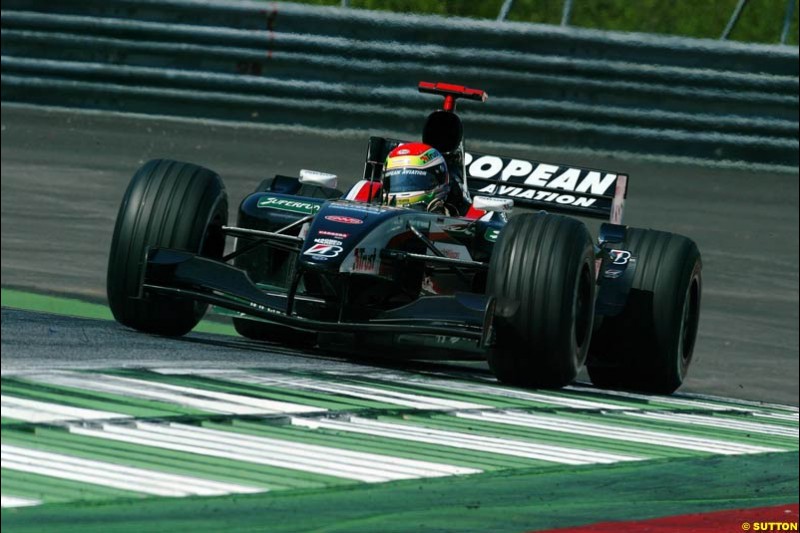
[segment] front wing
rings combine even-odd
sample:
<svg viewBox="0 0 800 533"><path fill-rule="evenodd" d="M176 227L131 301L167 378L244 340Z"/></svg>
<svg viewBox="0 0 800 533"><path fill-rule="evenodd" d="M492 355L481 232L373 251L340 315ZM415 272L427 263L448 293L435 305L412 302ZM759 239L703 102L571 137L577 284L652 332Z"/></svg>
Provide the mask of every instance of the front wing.
<svg viewBox="0 0 800 533"><path fill-rule="evenodd" d="M384 312L369 321L321 320L304 316L303 310L321 306L337 305L323 300L287 293L267 292L255 285L244 271L222 262L198 256L188 252L159 248L149 250L142 288L142 298L151 293L162 294L205 302L260 319L300 329L324 332L417 334L424 335L440 335L474 340L482 347L491 345L495 302L494 298L479 294L465 293L448 296L426 296L404 306Z"/></svg>

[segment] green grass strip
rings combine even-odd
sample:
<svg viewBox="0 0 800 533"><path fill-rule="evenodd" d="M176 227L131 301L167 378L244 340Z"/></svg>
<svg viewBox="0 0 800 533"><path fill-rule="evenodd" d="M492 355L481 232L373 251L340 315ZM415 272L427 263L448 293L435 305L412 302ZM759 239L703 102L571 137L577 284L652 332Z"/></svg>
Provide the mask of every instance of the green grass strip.
<svg viewBox="0 0 800 533"><path fill-rule="evenodd" d="M3 307L8 307L31 311L41 312L92 319L113 320L113 316L109 308L104 304L92 303L69 297L46 295L4 288L0 290L0 298ZM193 332L227 335L238 335L231 324L203 320L194 328Z"/></svg>
<svg viewBox="0 0 800 533"><path fill-rule="evenodd" d="M365 484L322 490L280 491L255 495L175 499L161 498L145 499L133 506L129 502L52 505L2 510L3 525L16 533L48 531L88 533L159 531L191 531L195 533L234 531L361 533L408 531L444 531L509 533L592 523L602 520L638 520L662 516L793 503L798 501L798 455L793 453L748 456L692 458L544 470L527 469L434 479L411 480L382 484Z"/></svg>
<svg viewBox="0 0 800 533"><path fill-rule="evenodd" d="M666 4L661 0L582 0L573 4L569 21L570 26L608 30L665 34L690 37L718 39L737 4L737 0L718 0L700 3L689 0L672 0ZM392 11L406 13L448 15L493 20L498 16L503 0L486 0L479 2L464 0L451 0L444 2L437 0L347 0L349 8ZM729 38L736 41L778 44L785 13L786 2L774 0L746 4ZM559 25L563 14L564 2L544 2L540 0L513 0L507 16L508 20ZM798 10L794 9L787 44L798 46ZM343 0L299 0L303 3L320 5L341 6Z"/></svg>

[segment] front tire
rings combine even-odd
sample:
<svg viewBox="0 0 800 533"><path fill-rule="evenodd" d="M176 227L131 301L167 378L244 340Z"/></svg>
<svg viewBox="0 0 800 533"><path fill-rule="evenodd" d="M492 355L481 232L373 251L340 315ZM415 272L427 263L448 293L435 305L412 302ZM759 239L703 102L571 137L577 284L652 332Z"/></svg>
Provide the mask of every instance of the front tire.
<svg viewBox="0 0 800 533"><path fill-rule="evenodd" d="M493 252L487 282L487 294L497 297L496 342L489 354L490 366L499 380L511 384L529 387L563 387L574 379L585 361L592 330L595 290L593 245L588 230L580 221L568 217L540 213L519 215L511 220L503 230Z"/></svg>
<svg viewBox="0 0 800 533"><path fill-rule="evenodd" d="M625 309L617 316L605 318L593 338L588 372L593 383L598 387L667 394L674 392L683 383L692 360L699 319L699 313L702 284L701 273L702 264L699 250L693 241L683 236L660 231L628 228L625 246L637 259L633 282Z"/></svg>
<svg viewBox="0 0 800 533"><path fill-rule="evenodd" d="M119 210L113 235L107 274L107 291L109 306L116 320L124 325L144 332L174 336L182 335L194 328L206 311L207 305L187 299L153 294L144 299L140 291L149 248L160 247L187 251L211 258L222 258L226 242L220 227L227 224L228 212L227 196L221 178L211 170L193 164L167 160L152 160L141 167L134 175L126 191Z"/></svg>

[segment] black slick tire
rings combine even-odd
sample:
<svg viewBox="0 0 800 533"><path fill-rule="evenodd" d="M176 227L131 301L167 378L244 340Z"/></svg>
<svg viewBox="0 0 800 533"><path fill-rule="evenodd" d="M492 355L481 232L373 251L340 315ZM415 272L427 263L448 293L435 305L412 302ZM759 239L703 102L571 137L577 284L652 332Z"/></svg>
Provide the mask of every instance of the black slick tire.
<svg viewBox="0 0 800 533"><path fill-rule="evenodd" d="M220 228L227 223L228 211L227 195L221 178L211 170L193 164L167 160L152 160L141 167L134 175L125 193L118 214L112 240L107 275L107 294L110 308L116 320L123 325L148 333L177 336L187 333L198 323L208 306L188 299L153 294L143 297L142 286L147 253L150 248L159 247L188 251L212 258L222 258L226 242Z"/></svg>
<svg viewBox="0 0 800 533"><path fill-rule="evenodd" d="M683 383L692 360L698 327L702 282L701 273L702 265L700 253L695 243L686 237L666 232L644 229L628 228L624 247L637 259L632 287L624 310L618 316L604 317L592 340L590 359L587 368L592 381L597 387L666 394L672 393Z"/></svg>
<svg viewBox="0 0 800 533"><path fill-rule="evenodd" d="M487 293L497 298L495 326L496 342L489 354L490 367L500 381L518 386L556 388L565 386L575 378L585 361L592 330L595 291L594 258L592 240L585 225L576 219L557 215L538 213L513 217L503 230L493 252L487 282Z"/></svg>

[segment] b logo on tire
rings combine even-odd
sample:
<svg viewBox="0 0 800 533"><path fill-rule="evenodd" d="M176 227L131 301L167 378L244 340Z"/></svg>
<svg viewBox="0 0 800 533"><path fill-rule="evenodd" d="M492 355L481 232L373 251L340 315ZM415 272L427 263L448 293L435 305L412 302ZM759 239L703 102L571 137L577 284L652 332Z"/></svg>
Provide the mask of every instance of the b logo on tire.
<svg viewBox="0 0 800 533"><path fill-rule="evenodd" d="M628 263L632 255L630 251L623 250L612 249L609 253L611 259L614 265L624 265Z"/></svg>

